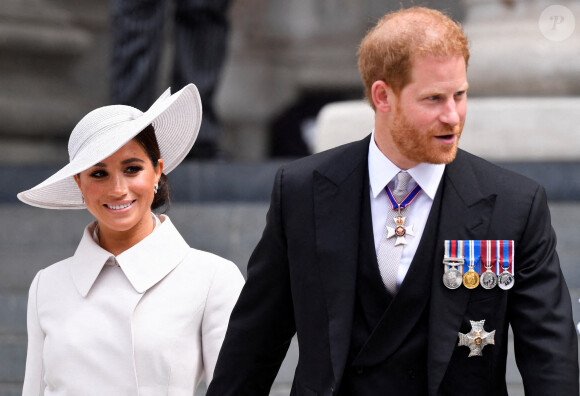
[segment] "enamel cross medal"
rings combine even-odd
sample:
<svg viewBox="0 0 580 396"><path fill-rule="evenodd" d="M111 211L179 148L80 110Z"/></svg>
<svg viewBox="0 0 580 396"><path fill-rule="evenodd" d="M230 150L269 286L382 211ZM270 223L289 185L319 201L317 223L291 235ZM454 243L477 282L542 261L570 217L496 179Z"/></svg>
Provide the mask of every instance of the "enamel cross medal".
<svg viewBox="0 0 580 396"><path fill-rule="evenodd" d="M401 209L403 209L410 205L421 191L421 188L418 184L407 196L402 202L398 204L389 188L386 189L387 195L393 210L398 210L398 216L393 218L395 224L395 228L387 226L387 238L396 237L395 246L408 244L405 238L406 235L415 236L412 225L405 226L406 217L401 215Z"/></svg>
<svg viewBox="0 0 580 396"><path fill-rule="evenodd" d="M405 226L406 217L401 216L400 209L401 211L400 205L398 209L399 211L398 216L392 219L395 221L396 228L391 227L387 226L388 234L388 238L396 236L396 240L395 245L396 246L403 244L407 244L405 237L407 235L411 236L415 236L413 229L413 225Z"/></svg>

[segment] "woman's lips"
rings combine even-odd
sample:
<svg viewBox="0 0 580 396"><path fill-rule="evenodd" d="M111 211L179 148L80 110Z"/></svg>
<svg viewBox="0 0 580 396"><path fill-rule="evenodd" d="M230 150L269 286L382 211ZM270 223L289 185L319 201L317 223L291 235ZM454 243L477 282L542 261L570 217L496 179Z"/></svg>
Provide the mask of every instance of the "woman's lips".
<svg viewBox="0 0 580 396"><path fill-rule="evenodd" d="M128 201L130 202L111 204L105 204L104 206L109 209L111 210L118 211L126 209L133 205L133 203L136 201Z"/></svg>

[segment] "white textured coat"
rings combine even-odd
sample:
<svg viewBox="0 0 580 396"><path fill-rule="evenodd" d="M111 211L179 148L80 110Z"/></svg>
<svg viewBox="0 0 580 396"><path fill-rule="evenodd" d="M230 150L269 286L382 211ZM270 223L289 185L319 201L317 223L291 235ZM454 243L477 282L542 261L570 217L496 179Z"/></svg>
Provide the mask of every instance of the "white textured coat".
<svg viewBox="0 0 580 396"><path fill-rule="evenodd" d="M206 384L210 382L231 312L244 282L240 272L233 263L215 255L189 247L166 215L162 217L163 223L141 242L116 257L100 247L91 237L95 223L88 226L74 255L39 272L31 284L28 306L28 349L23 396L51 395L86 396L126 396L193 395L204 371ZM119 266L111 265L115 258Z"/></svg>

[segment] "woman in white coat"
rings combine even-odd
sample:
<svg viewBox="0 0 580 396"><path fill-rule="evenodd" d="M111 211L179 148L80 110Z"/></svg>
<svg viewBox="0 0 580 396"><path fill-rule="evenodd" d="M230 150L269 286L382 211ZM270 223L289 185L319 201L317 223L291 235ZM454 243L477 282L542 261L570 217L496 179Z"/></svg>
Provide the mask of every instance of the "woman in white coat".
<svg viewBox="0 0 580 396"><path fill-rule="evenodd" d="M39 271L30 288L28 307L28 347L23 395L112 396L193 395L204 373L206 383L210 382L231 312L243 284L243 277L233 263L215 255L190 248L166 215L153 214L152 209L164 207L168 198L167 174L181 162L193 145L200 127L201 105L196 87L191 84L174 94L164 93L145 114L133 107L117 105L102 107L87 114L75 127L69 139L70 163L39 185L18 195L19 199L30 205L53 209L88 209L97 220L87 226L74 256Z"/></svg>

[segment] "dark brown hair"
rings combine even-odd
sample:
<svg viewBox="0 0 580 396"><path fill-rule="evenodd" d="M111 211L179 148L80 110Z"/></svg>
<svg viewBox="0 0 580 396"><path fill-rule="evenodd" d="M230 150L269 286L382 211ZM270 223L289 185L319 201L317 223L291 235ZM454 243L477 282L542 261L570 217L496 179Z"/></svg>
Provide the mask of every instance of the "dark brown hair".
<svg viewBox="0 0 580 396"><path fill-rule="evenodd" d="M133 139L143 147L155 168L159 166L158 161L161 157L158 143L156 137L154 127L150 124ZM158 185L158 190L154 197L151 208L153 210L164 207L161 213L165 213L169 209L170 201L169 186L167 176L163 173L160 178Z"/></svg>

